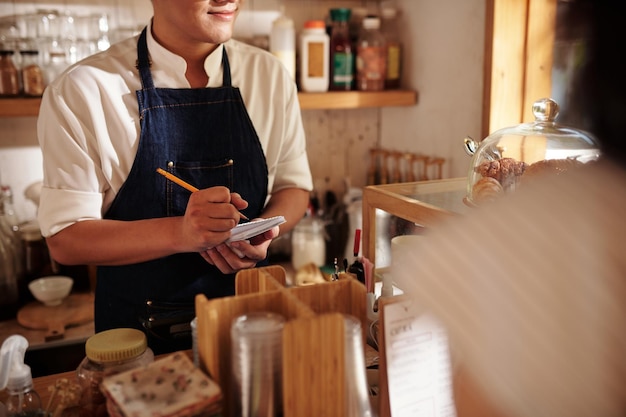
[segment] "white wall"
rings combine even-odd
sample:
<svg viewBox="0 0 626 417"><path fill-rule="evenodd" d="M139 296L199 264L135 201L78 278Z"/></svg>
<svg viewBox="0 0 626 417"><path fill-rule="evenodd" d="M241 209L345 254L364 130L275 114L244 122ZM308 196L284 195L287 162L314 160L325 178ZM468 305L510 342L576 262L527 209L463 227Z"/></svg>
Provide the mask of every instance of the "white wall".
<svg viewBox="0 0 626 417"><path fill-rule="evenodd" d="M480 138L482 110L484 23L485 0L394 0L401 11L400 26L405 46L403 87L418 90L417 106L376 109L334 110L307 110L302 113L308 140L309 155L316 186L322 195L329 188L341 195L347 180L354 186L365 186L370 148L379 146L394 150L415 152L446 158L443 177L465 176L470 158L463 152L462 139L467 135ZM0 183L9 184L14 190L18 212L22 220L34 218L35 206L22 197L25 186L42 178L41 157L36 140L35 117L21 118L0 118ZM17 0L12 2L0 2L0 16L49 8L78 13L108 12L111 28L144 24L151 14L150 0L66 0L62 3L42 3ZM331 7L368 5L373 11L374 1L286 0L286 12L293 17L298 29L307 18L323 18ZM245 0L245 8L249 10L276 11L281 0ZM260 27L268 27L262 21Z"/></svg>

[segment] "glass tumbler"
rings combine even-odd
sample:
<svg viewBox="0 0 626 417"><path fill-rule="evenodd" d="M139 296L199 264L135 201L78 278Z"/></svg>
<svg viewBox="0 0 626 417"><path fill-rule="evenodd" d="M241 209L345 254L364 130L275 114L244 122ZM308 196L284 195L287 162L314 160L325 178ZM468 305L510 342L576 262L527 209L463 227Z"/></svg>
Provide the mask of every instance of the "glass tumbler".
<svg viewBox="0 0 626 417"><path fill-rule="evenodd" d="M232 357L232 373L234 384L232 392L234 396L233 401L236 417L273 417L280 414L282 407L282 332L285 322L284 317L278 314L267 312L255 312L242 315L234 319L231 327Z"/></svg>

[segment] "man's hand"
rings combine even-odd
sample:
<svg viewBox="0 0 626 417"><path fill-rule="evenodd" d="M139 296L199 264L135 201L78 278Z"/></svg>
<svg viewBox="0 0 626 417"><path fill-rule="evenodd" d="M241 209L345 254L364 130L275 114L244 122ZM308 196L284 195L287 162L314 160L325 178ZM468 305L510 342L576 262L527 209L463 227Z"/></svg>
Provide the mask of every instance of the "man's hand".
<svg viewBox="0 0 626 417"><path fill-rule="evenodd" d="M219 186L200 190L191 194L182 223L182 240L188 248L188 251L202 252L220 245L230 237L230 230L238 224L242 215L238 211L247 207L248 203L237 193L231 193L228 188Z"/></svg>
<svg viewBox="0 0 626 417"><path fill-rule="evenodd" d="M204 259L209 263L216 266L221 272L227 274L236 272L242 269L253 268L260 261L264 260L267 256L267 252L270 242L279 235L279 226L275 226L274 228L250 239L250 241L238 241L220 244L201 253Z"/></svg>

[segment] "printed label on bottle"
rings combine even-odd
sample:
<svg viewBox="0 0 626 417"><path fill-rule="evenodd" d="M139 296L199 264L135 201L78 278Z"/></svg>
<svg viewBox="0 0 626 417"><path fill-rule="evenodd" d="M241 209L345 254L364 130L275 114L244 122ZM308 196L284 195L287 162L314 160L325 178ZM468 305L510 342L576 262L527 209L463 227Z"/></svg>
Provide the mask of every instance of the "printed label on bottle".
<svg viewBox="0 0 626 417"><path fill-rule="evenodd" d="M400 78L400 64L401 54L400 45L397 43L391 43L387 45L388 58L387 56L387 80L395 80Z"/></svg>
<svg viewBox="0 0 626 417"><path fill-rule="evenodd" d="M333 57L333 67L334 69L332 83L336 86L350 86L352 83L354 77L353 72L353 57L352 53L336 52Z"/></svg>
<svg viewBox="0 0 626 417"><path fill-rule="evenodd" d="M308 53L308 57L307 76L313 78L320 78L324 77L324 43L320 42L309 42L307 45Z"/></svg>
<svg viewBox="0 0 626 417"><path fill-rule="evenodd" d="M358 49L357 58L357 66L358 76L361 78L371 80L380 80L385 78L386 74L386 57L384 48L378 47L362 47Z"/></svg>

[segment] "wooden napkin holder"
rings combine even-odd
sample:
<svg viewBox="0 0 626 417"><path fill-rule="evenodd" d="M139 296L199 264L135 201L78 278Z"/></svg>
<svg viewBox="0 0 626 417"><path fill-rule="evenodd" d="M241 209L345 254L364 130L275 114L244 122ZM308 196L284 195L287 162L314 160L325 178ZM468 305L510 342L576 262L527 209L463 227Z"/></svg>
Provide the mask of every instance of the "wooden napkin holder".
<svg viewBox="0 0 626 417"><path fill-rule="evenodd" d="M281 314L287 319L283 332L283 417L344 417L348 399L346 383L344 314L353 315L361 321L363 332L363 345L365 345L368 322L366 312L366 288L349 274L341 274L340 280L306 286L286 288L286 271L279 265L240 271L236 277L236 296L208 299L203 295L198 295L195 301L197 321L198 350L201 366L221 386L225 399L232 399L231 352L230 326L233 320L240 315L252 312L265 311ZM233 404L225 400L224 417L232 417L234 408Z"/></svg>

